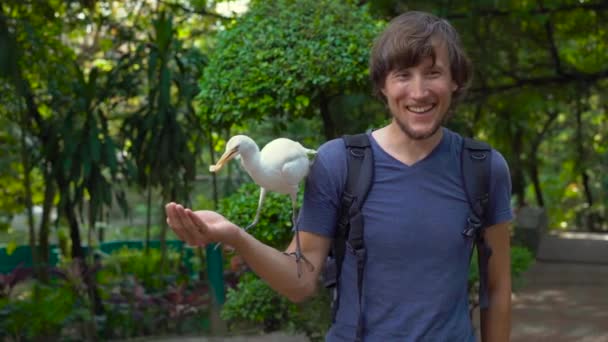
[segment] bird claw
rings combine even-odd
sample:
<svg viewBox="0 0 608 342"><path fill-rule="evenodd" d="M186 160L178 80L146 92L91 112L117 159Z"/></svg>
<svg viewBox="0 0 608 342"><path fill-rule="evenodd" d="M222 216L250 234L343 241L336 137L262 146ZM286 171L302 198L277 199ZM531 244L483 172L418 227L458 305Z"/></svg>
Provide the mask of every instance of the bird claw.
<svg viewBox="0 0 608 342"><path fill-rule="evenodd" d="M296 260L297 268L298 278L300 278L302 273L301 269L301 265L300 261L303 260L305 263L308 271L310 272L314 271L315 267L314 266L303 254L298 251L294 251L296 252L286 253L288 252L283 252L283 254L290 256L295 256Z"/></svg>
<svg viewBox="0 0 608 342"><path fill-rule="evenodd" d="M230 254L235 252L235 251L234 247L233 247L226 245L223 247L223 251L228 253ZM214 247L214 250L217 250L222 244L223 243L217 242Z"/></svg>

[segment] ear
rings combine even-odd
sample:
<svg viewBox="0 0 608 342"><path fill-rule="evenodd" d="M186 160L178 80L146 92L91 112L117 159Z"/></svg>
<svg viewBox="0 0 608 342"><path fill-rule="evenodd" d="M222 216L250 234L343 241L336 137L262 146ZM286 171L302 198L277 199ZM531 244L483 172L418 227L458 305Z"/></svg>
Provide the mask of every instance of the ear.
<svg viewBox="0 0 608 342"><path fill-rule="evenodd" d="M451 84L451 88L452 92L454 92L459 89L459 88L458 84L454 81L452 80Z"/></svg>

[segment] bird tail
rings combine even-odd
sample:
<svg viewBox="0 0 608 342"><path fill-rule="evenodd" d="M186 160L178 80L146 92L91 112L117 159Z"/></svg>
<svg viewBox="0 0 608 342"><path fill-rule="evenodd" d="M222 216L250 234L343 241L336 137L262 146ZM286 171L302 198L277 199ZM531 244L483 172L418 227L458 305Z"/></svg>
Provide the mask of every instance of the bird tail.
<svg viewBox="0 0 608 342"><path fill-rule="evenodd" d="M313 163L317 154L317 151L313 149L310 149L306 148L306 155L307 155L310 162L310 166Z"/></svg>

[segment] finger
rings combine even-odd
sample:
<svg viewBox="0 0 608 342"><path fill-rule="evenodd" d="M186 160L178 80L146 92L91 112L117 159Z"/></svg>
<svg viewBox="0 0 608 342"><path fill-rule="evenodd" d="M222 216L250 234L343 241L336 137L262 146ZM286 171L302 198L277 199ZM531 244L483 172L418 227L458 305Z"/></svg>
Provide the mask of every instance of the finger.
<svg viewBox="0 0 608 342"><path fill-rule="evenodd" d="M178 236L186 243L191 246L195 246L195 239L192 235L182 219L183 213L183 207L178 204L174 204L170 208L170 214L169 219L171 223L171 226Z"/></svg>
<svg viewBox="0 0 608 342"><path fill-rule="evenodd" d="M187 214L185 212L184 207L178 204L175 208L176 214L177 212L176 218L179 222L180 229L182 230L182 234L186 236L188 244L192 246L196 246L197 242L197 235L193 229L193 225Z"/></svg>
<svg viewBox="0 0 608 342"><path fill-rule="evenodd" d="M176 203L172 202L170 202L165 206L165 210L167 218L167 223L171 225L173 227L177 226L178 222L175 215L176 215L175 206L176 208Z"/></svg>
<svg viewBox="0 0 608 342"><path fill-rule="evenodd" d="M178 219L178 215L176 207L176 203L171 202L165 206L165 209L167 217L167 223L180 239L188 243L190 238L184 233L184 229L181 226L180 220Z"/></svg>
<svg viewBox="0 0 608 342"><path fill-rule="evenodd" d="M204 243L205 245L211 242L209 235L209 229L206 223L191 210L189 209L185 209L185 213L188 218L189 222L191 225L194 232L197 236L197 242Z"/></svg>
<svg viewBox="0 0 608 342"><path fill-rule="evenodd" d="M186 209L185 212L189 218L191 222L195 225L202 234L208 234L209 230L209 228L207 224L197 215L189 209Z"/></svg>
<svg viewBox="0 0 608 342"><path fill-rule="evenodd" d="M181 240L185 242L189 241L188 240L188 237L184 234L182 229L179 229L179 227L176 227L171 224L169 218L167 218L167 224L179 238Z"/></svg>

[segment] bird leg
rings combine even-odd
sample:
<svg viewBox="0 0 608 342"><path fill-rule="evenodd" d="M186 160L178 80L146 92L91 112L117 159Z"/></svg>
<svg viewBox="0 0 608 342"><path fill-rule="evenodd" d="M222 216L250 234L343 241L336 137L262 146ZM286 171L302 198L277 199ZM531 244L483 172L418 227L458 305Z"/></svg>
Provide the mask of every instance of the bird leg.
<svg viewBox="0 0 608 342"><path fill-rule="evenodd" d="M266 194L266 190L265 188L261 188L260 195L255 217L253 222L244 228L245 231L255 226L259 221L260 214L261 212L262 204L265 198ZM222 244L218 242L213 249L216 249ZM230 251L234 251L232 248Z"/></svg>
<svg viewBox="0 0 608 342"><path fill-rule="evenodd" d="M302 254L299 236L299 231L298 227L296 223L297 213L296 199L292 195L292 222L295 229L296 248L296 252L286 253L283 254L290 255L294 255L296 258L297 270L298 278L300 278L302 273L300 261L303 260L306 264L308 271L310 272L314 271L314 265Z"/></svg>
<svg viewBox="0 0 608 342"><path fill-rule="evenodd" d="M258 205L254 219L254 221L243 229L246 231L255 226L259 221L259 219L263 202L265 199L266 193L266 189L262 187L260 191L260 195Z"/></svg>

